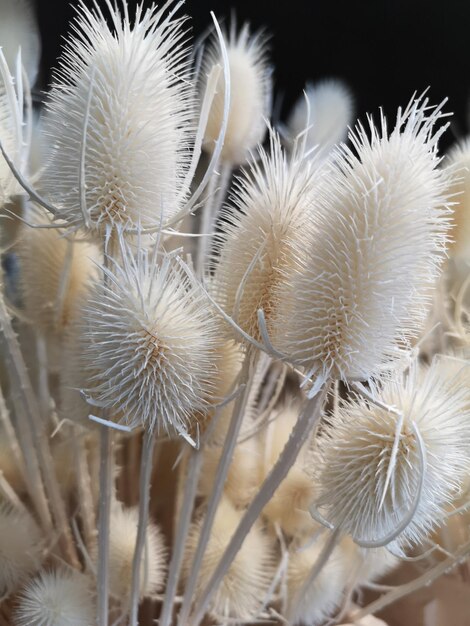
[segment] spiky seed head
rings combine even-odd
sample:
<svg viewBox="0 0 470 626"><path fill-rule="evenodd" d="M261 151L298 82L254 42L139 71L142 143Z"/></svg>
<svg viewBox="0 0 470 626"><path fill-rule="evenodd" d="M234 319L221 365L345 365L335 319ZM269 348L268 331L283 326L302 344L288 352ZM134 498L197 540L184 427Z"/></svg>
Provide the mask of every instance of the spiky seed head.
<svg viewBox="0 0 470 626"><path fill-rule="evenodd" d="M18 511L3 503L0 507L0 593L1 597L10 593L28 576L35 572L40 567L42 559L42 552L44 548L44 541L40 530L33 518L26 512Z"/></svg>
<svg viewBox="0 0 470 626"><path fill-rule="evenodd" d="M289 557L287 576L287 615L289 623L313 626L323 623L325 619L331 615L341 600L350 570L347 555L341 545L337 546L313 583L302 593L310 574L318 559L325 543L324 537L319 537L316 541L306 548L294 542L291 546Z"/></svg>
<svg viewBox="0 0 470 626"><path fill-rule="evenodd" d="M139 516L137 508L126 508L117 502L113 504L110 521L109 550L109 586L110 592L118 601L126 602L129 597L132 581L132 567L136 541ZM146 552L148 556L141 561L140 582L140 598L150 597L162 590L165 579L166 569L167 552L161 530L153 523L149 523L146 532ZM98 553L97 546L93 546L91 553L92 559L97 563Z"/></svg>
<svg viewBox="0 0 470 626"><path fill-rule="evenodd" d="M81 362L85 372L89 372L88 393L102 406L109 407L111 414L122 414L122 420L129 425L143 425L151 430L186 433L195 416L206 409L213 386L213 376L217 368L219 331L219 322L212 315L203 292L195 279L174 260L165 256L159 265L143 250L134 257L129 253L124 254L122 268L114 261L112 269L103 269L107 285L100 280L92 288L79 333L81 340Z"/></svg>
<svg viewBox="0 0 470 626"><path fill-rule="evenodd" d="M56 571L44 571L36 578L30 580L21 593L18 599L18 607L14 616L14 626L90 626L95 620L95 608L91 590L92 586L91 581L84 575L77 571L63 569Z"/></svg>
<svg viewBox="0 0 470 626"><path fill-rule="evenodd" d="M453 227L451 232L452 242L449 247L452 255L466 260L470 259L470 138L466 138L455 146L449 154L447 163L453 174L453 183L450 190L453 195L452 199L455 204L453 208L454 212L452 218Z"/></svg>
<svg viewBox="0 0 470 626"><path fill-rule="evenodd" d="M317 151L325 158L333 147L346 139L349 125L353 123L354 107L353 99L349 89L341 80L327 79L314 84L307 85L304 93L300 96L291 113L288 122L288 128L291 140L292 140L309 127L306 138L306 144L309 149L317 147Z"/></svg>
<svg viewBox="0 0 470 626"><path fill-rule="evenodd" d="M100 259L99 249L91 243L67 241L62 232L52 229L31 228L25 225L21 232L18 253L20 261L21 281L23 301L27 316L43 334L55 333L62 334L68 330L77 314L92 277L97 275L97 263ZM32 219L37 224L47 224L47 219L39 217Z"/></svg>
<svg viewBox="0 0 470 626"><path fill-rule="evenodd" d="M439 165L437 142L445 127L435 130L442 115L440 107L430 108L426 99L420 98L411 102L405 111L399 110L395 126L390 133L383 113L379 130L369 118L370 138L361 124L350 137L357 154L344 147L338 155L339 164L335 173L331 173L317 198L315 210L311 212L312 226L297 253L300 264L280 286L279 300L282 304L270 330L275 346L312 374L343 379L368 379L383 367L393 366L422 326L429 308L432 291L443 260L449 222L449 210L446 205L449 175Z"/></svg>
<svg viewBox="0 0 470 626"><path fill-rule="evenodd" d="M185 178L189 158L190 122L193 116L193 91L189 74L187 50L184 45L183 19L165 15L164 11L153 6L145 11L139 4L132 24L125 8L123 16L116 5L110 6L112 28L97 8L90 10L80 1L79 14L74 25L74 35L70 37L53 80L45 126L51 142L51 154L43 179L43 185L50 198L60 209L60 215L72 229L85 226L89 232L100 237L115 228L129 229L158 227L162 213L165 221L177 212L187 192ZM82 137L88 108L89 112L86 133L84 172L86 204L85 217L79 200L79 177L83 144Z"/></svg>
<svg viewBox="0 0 470 626"><path fill-rule="evenodd" d="M396 432L397 416L360 398L345 402L331 419L331 424L319 446L321 457L318 480L321 490L317 504L324 515L330 522L355 538L365 540L376 540L391 534L412 508L415 501L421 474L417 436L412 428L415 423L421 435L425 452L425 467L421 496L412 520L396 540L397 547L417 544L437 525L443 522L447 507L460 492L464 478L468 474L470 461L470 417L467 391L450 383L441 362L436 360L429 368L412 367L407 374L396 374L381 383L372 383L371 392L383 403L403 411L404 419L396 460L382 507L380 507Z"/></svg>
<svg viewBox="0 0 470 626"><path fill-rule="evenodd" d="M31 0L0 0L0 43L11 73L16 74L16 62L19 49L21 48L21 60L29 80L30 86L34 85L38 71L41 49L41 43L36 18Z"/></svg>
<svg viewBox="0 0 470 626"><path fill-rule="evenodd" d="M271 71L268 65L266 41L261 33L250 35L248 23L244 25L237 36L233 24L227 46L230 74L230 104L228 121L224 144L221 155L223 160L235 166L245 162L250 151L263 140L266 130L266 121L270 115L272 83L271 78ZM220 75L217 89L210 112L204 139L206 149L212 150L219 135L223 117L225 88L224 77ZM219 45L215 38L207 48L202 70L200 92L202 96L206 86L205 81L213 66L217 64L223 65Z"/></svg>
<svg viewBox="0 0 470 626"><path fill-rule="evenodd" d="M270 135L270 152L260 146L258 158L253 158L235 185L231 198L231 205L223 210L223 231L220 244L220 253L213 284L214 293L218 301L230 316L234 315L238 324L248 333L258 339L259 333L257 314L259 308L263 308L267 321L272 316L276 307L276 286L284 280L289 268L296 263L297 250L294 245L307 221L307 216L312 207L314 194L320 184L322 177L321 171L311 172L311 164L298 155L290 161L282 148L278 134L272 131Z"/></svg>
<svg viewBox="0 0 470 626"><path fill-rule="evenodd" d="M273 576L274 555L271 540L264 534L259 526L255 525L247 536L213 598L210 608L210 614L217 618L235 618L242 621L254 618L261 606ZM241 519L243 513L235 509L227 498L222 498L216 514L211 536L203 560L198 577L196 589L197 598L206 586ZM199 538L202 520L198 520L193 525L189 534L183 567L183 576L187 577Z"/></svg>

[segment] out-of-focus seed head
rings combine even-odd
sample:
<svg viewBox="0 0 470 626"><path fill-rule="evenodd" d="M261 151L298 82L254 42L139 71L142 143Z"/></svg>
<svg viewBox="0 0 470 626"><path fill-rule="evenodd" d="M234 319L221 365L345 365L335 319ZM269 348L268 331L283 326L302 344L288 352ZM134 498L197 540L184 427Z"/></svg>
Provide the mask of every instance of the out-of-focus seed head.
<svg viewBox="0 0 470 626"><path fill-rule="evenodd" d="M21 47L21 59L31 86L35 83L38 71L41 49L41 43L37 23L31 0L0 0L0 43L11 73L15 75L18 51Z"/></svg>

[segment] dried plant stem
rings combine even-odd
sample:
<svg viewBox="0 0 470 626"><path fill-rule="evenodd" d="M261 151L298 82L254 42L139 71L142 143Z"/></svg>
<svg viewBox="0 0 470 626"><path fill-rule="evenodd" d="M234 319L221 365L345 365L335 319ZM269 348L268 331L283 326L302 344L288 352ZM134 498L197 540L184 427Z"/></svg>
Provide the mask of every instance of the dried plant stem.
<svg viewBox="0 0 470 626"><path fill-rule="evenodd" d="M173 608L185 547L191 520L200 472L203 460L203 448L191 450L191 456L188 464L187 471L186 482L183 497L183 502L179 517L177 528L173 544L172 556L167 581L164 600L159 622L160 626L170 626L172 616Z"/></svg>
<svg viewBox="0 0 470 626"><path fill-rule="evenodd" d="M38 331L36 331L36 347L38 366L38 378L37 382L38 386L38 394L40 411L43 418L47 424L50 415L51 407L51 400L48 376L48 369L47 348L44 336Z"/></svg>
<svg viewBox="0 0 470 626"><path fill-rule="evenodd" d="M209 499L196 550L187 581L181 609L178 620L179 626L186 626L191 608L191 604L204 554L210 538L210 534L221 497L243 419L251 387L248 383L250 375L252 351L248 349L246 353L240 374L239 385L246 385L242 393L238 397L235 403L229 428L225 440L220 460L216 471L214 485Z"/></svg>
<svg viewBox="0 0 470 626"><path fill-rule="evenodd" d="M108 626L109 614L109 541L110 519L111 499L113 479L113 433L109 427L102 425L100 428L100 474L99 483L100 487L99 498L98 557L98 571L97 575L98 583L97 606L97 622L99 626Z"/></svg>
<svg viewBox="0 0 470 626"><path fill-rule="evenodd" d="M81 567L68 521L66 511L53 465L53 460L47 439L43 422L38 412L34 394L19 345L10 320L3 298L0 303L0 322L6 341L8 352L12 363L11 377L22 390L21 400L27 420L26 428L30 429L36 443L37 458L43 475L44 482L54 518L61 537L60 541L65 555L70 564L76 567Z"/></svg>
<svg viewBox="0 0 470 626"><path fill-rule="evenodd" d="M27 474L24 461L14 428L11 421L9 412L5 402L1 387L0 389L0 419L9 449L13 455L18 469L25 483L27 484Z"/></svg>
<svg viewBox="0 0 470 626"><path fill-rule="evenodd" d="M0 469L0 495L16 509L21 512L28 514L27 508L20 499L5 477L2 471Z"/></svg>
<svg viewBox="0 0 470 626"><path fill-rule="evenodd" d="M91 488L91 481L87 457L87 450L83 438L83 433L79 432L79 428L75 427L74 459L81 515L85 540L85 543L89 548L96 539L96 521L95 512Z"/></svg>
<svg viewBox="0 0 470 626"><path fill-rule="evenodd" d="M320 417L324 399L326 395L328 385L324 384L322 390L315 396L307 402L292 431L290 437L273 468L263 483L259 491L248 508L224 553L215 571L203 592L198 605L189 623L193 626L197 626L203 619L213 594L217 589L242 545L245 538L282 481L286 476L296 459L303 445Z"/></svg>
<svg viewBox="0 0 470 626"><path fill-rule="evenodd" d="M145 430L143 441L141 464L139 496L139 517L136 541L132 569L132 581L130 599L130 626L138 626L138 613L140 594L140 575L141 563L145 545L148 522L151 480L153 461L153 455L156 439L155 433L149 430Z"/></svg>
<svg viewBox="0 0 470 626"><path fill-rule="evenodd" d="M355 622L368 615L377 613L394 602L430 584L455 567L470 555L470 541L464 544L451 556L410 582L400 585L365 607L351 614L351 619Z"/></svg>
<svg viewBox="0 0 470 626"><path fill-rule="evenodd" d="M228 187L231 179L232 169L229 163L223 162L221 167L220 178L213 174L208 186L206 197L201 216L201 220L200 233L204 235L201 239L197 251L196 268L199 276L204 276L208 257L210 257L210 250L212 243L212 236L215 231L216 220L227 192ZM216 183L220 184L216 190Z"/></svg>

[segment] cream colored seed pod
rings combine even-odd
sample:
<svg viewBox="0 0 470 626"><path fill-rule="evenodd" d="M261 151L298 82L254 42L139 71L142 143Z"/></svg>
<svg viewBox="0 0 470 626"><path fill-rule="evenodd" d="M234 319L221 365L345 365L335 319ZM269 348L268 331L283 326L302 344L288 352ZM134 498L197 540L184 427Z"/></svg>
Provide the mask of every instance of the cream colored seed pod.
<svg viewBox="0 0 470 626"><path fill-rule="evenodd" d="M266 45L260 34L250 36L248 24L244 24L237 38L233 27L227 49L230 73L230 104L228 121L224 144L221 155L222 159L234 166L241 164L246 160L250 150L263 140L266 130L266 119L269 119L271 102L271 72L267 64L267 52ZM204 139L206 149L211 152L219 135L223 117L225 89L224 78L220 76L217 91L212 104ZM201 74L203 78L199 90L200 94L204 92L206 78L215 64L222 64L218 43L214 40L207 50Z"/></svg>
<svg viewBox="0 0 470 626"><path fill-rule="evenodd" d="M25 225L22 229L18 251L21 267L21 284L25 311L35 328L44 334L62 333L68 329L73 321L86 294L90 279L98 274L96 265L100 256L97 248L91 244L82 242L68 242L60 231L52 229L31 228ZM38 215L34 217L34 222L41 225L48 223L46 219Z"/></svg>
<svg viewBox="0 0 470 626"><path fill-rule="evenodd" d="M131 588L132 578L132 567L137 534L138 520L138 512L136 508L126 509L119 503L114 503L111 514L109 545L109 586L110 592L115 598L124 603L128 600ZM150 597L162 590L165 579L167 554L162 534L155 524L149 522L146 533L146 547L148 558L142 559L140 575L140 598ZM96 545L92 551L92 559L96 564L98 556Z"/></svg>
<svg viewBox="0 0 470 626"><path fill-rule="evenodd" d="M18 599L18 606L14 614L13 622L15 626L89 626L94 623L96 617L92 591L92 581L78 571L64 569L59 571L49 572L44 571L37 577L28 582Z"/></svg>
<svg viewBox="0 0 470 626"><path fill-rule="evenodd" d="M29 576L39 569L43 556L42 552L45 546L41 531L32 517L26 512L16 510L5 504L0 504L0 597L4 597L12 592Z"/></svg>
<svg viewBox="0 0 470 626"><path fill-rule="evenodd" d="M336 607L340 604L350 573L350 565L348 561L348 551L338 545L311 585L306 587L309 576L318 559L326 541L321 537L308 547L299 549L299 545L294 543L290 551L287 578L287 618L292 625L301 624L316 626L332 615Z"/></svg>
<svg viewBox="0 0 470 626"><path fill-rule="evenodd" d="M315 498L316 493L315 482L307 470L309 453L308 442L305 443L295 463L275 492L273 497L263 510L263 514L271 523L279 525L286 534L294 536L314 530L316 526L309 512L309 508ZM262 433L260 445L262 452L259 457L258 471L260 483L264 480L275 463L288 440L299 414L299 407L294 404L282 408L267 426L266 431Z"/></svg>
<svg viewBox="0 0 470 626"><path fill-rule="evenodd" d="M273 575L274 554L271 541L262 531L259 526L255 526L250 532L236 556L213 598L210 608L211 615L220 620L231 618L241 621L254 619L263 602ZM196 598L203 591L241 519L243 513L236 510L227 498L223 498L218 507L211 535L198 576L196 591ZM193 524L189 535L183 568L183 576L187 577L197 545L202 519Z"/></svg>

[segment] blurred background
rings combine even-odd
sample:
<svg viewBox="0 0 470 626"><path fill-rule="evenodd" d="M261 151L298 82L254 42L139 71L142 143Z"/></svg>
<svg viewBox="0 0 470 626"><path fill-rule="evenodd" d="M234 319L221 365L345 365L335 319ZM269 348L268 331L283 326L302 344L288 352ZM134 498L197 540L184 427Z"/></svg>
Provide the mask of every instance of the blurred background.
<svg viewBox="0 0 470 626"><path fill-rule="evenodd" d="M361 118L368 112L375 113L381 105L387 114L393 117L398 106L407 104L413 93L430 87L429 95L433 103L449 98L447 110L454 112L452 124L443 141L444 148L469 132L470 56L467 47L470 30L470 0L332 0L325 2L306 0L186 0L183 11L192 17L193 36L198 36L211 24L210 11L214 11L219 19L228 18L233 8L239 22L249 20L254 29L262 27L271 35L272 60L275 70L276 96L282 104L281 115L285 117L294 101L298 98L306 82L328 77L341 78L348 84L355 98L357 116ZM46 86L62 44L61 38L67 31L68 23L74 14L73 4L67 0L36 0L43 47L41 88ZM84 0L84 4L91 7L94 0ZM96 0L100 6L105 6L105 0ZM129 6L136 5L136 0L129 0ZM144 2L150 7L151 0Z"/></svg>

